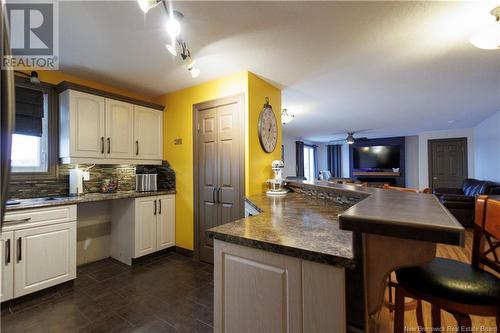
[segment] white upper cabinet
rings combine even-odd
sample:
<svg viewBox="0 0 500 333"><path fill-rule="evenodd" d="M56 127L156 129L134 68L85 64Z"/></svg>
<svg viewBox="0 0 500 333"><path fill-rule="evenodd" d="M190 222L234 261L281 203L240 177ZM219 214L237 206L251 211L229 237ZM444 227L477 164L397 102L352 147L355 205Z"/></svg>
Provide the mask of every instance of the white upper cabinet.
<svg viewBox="0 0 500 333"><path fill-rule="evenodd" d="M162 157L163 123L163 112L159 110L71 89L67 89L60 93L59 97L60 117L60 158L63 163L129 164L161 164Z"/></svg>
<svg viewBox="0 0 500 333"><path fill-rule="evenodd" d="M133 104L123 102L110 99L105 99L105 112L106 156L109 158L120 158L129 159L133 157L133 128L134 108Z"/></svg>
<svg viewBox="0 0 500 333"><path fill-rule="evenodd" d="M134 108L134 137L135 144L134 151L136 158L150 160L162 160L162 147L163 137L162 133L163 123L163 113L153 109L135 105Z"/></svg>
<svg viewBox="0 0 500 333"><path fill-rule="evenodd" d="M60 133L61 137L60 154L61 157L67 157L100 158L104 157L105 149L104 145L105 135L105 101L104 97L97 96L72 90L68 90L60 94Z"/></svg>

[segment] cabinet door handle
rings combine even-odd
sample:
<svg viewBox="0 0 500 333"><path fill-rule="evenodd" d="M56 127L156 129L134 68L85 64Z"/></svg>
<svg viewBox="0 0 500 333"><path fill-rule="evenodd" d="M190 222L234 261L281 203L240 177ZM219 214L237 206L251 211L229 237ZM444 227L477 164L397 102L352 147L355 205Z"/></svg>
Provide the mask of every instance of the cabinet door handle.
<svg viewBox="0 0 500 333"><path fill-rule="evenodd" d="M32 219L29 217L27 218L15 220L12 220L4 221L4 223L23 223L28 222Z"/></svg>
<svg viewBox="0 0 500 333"><path fill-rule="evenodd" d="M216 203L216 194L217 188L214 187L213 189L212 198L213 203Z"/></svg>
<svg viewBox="0 0 500 333"><path fill-rule="evenodd" d="M140 141L136 140L136 155L139 155L139 142Z"/></svg>
<svg viewBox="0 0 500 333"><path fill-rule="evenodd" d="M7 239L5 247L6 255L5 262L7 266L11 261L11 239Z"/></svg>
<svg viewBox="0 0 500 333"><path fill-rule="evenodd" d="M107 154L110 154L110 137L107 138L108 149L107 150Z"/></svg>
<svg viewBox="0 0 500 333"><path fill-rule="evenodd" d="M22 237L18 238L17 243L17 247L18 255L17 260L19 263L22 259L22 238L20 238Z"/></svg>
<svg viewBox="0 0 500 333"><path fill-rule="evenodd" d="M157 215L157 200L154 200L154 215Z"/></svg>
<svg viewBox="0 0 500 333"><path fill-rule="evenodd" d="M217 188L217 202L220 203L221 203L220 192L221 194L221 188Z"/></svg>
<svg viewBox="0 0 500 333"><path fill-rule="evenodd" d="M162 207L161 203L161 199L159 200L158 201L159 205L159 209L158 214L161 215L162 208L160 207Z"/></svg>
<svg viewBox="0 0 500 333"><path fill-rule="evenodd" d="M101 154L104 154L104 137L101 137Z"/></svg>

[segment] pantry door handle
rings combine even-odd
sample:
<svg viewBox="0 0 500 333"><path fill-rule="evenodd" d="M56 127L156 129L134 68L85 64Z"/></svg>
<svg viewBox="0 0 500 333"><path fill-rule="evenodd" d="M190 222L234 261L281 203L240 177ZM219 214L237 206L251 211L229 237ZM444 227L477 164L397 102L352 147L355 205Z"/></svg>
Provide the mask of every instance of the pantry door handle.
<svg viewBox="0 0 500 333"><path fill-rule="evenodd" d="M9 237L6 242L6 249L5 247L6 255L6 265L8 265L11 261L11 240Z"/></svg>
<svg viewBox="0 0 500 333"><path fill-rule="evenodd" d="M220 203L221 203L220 192L221 194L221 188L217 188L217 202Z"/></svg>
<svg viewBox="0 0 500 333"><path fill-rule="evenodd" d="M20 238L22 237L18 238L17 243L18 256L17 260L19 263L22 259L22 238Z"/></svg>
<svg viewBox="0 0 500 333"><path fill-rule="evenodd" d="M158 200L159 206L159 213L157 214L161 215L162 208L160 207L162 207L161 204L161 199Z"/></svg>
<svg viewBox="0 0 500 333"><path fill-rule="evenodd" d="M140 141L136 140L136 155L139 155L139 142Z"/></svg>
<svg viewBox="0 0 500 333"><path fill-rule="evenodd" d="M104 154L104 137L101 137L101 154Z"/></svg>
<svg viewBox="0 0 500 333"><path fill-rule="evenodd" d="M154 215L157 215L157 200L154 200Z"/></svg>
<svg viewBox="0 0 500 333"><path fill-rule="evenodd" d="M216 192L217 190L215 186L213 189L212 195L212 199L213 203L216 203Z"/></svg>
<svg viewBox="0 0 500 333"><path fill-rule="evenodd" d="M108 148L107 153L110 154L110 137L107 138Z"/></svg>

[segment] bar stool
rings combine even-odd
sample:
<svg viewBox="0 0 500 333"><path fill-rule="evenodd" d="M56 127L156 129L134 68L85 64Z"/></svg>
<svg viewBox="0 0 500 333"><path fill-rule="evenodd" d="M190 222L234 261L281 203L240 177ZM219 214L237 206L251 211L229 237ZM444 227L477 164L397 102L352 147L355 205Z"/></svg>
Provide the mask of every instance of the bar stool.
<svg viewBox="0 0 500 333"><path fill-rule="evenodd" d="M404 298L409 297L426 301L432 304L431 314L433 331L441 330L440 309L444 310L450 313L456 318L460 332L471 332L471 320L469 315L488 316L496 316L497 327L500 327L500 279L495 275L484 270L484 266L500 274L499 252L500 246L500 198L495 199L481 196L476 199L476 205L472 260L472 265L453 260L441 258L435 258L432 262L419 266L403 268L396 270L396 275L398 282L396 289L394 333L404 333Z"/></svg>

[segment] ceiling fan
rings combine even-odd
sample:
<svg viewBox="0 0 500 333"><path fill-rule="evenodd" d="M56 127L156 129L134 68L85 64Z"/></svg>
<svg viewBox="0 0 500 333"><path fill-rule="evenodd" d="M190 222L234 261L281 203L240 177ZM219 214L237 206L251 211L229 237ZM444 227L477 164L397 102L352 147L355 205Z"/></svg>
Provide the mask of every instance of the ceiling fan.
<svg viewBox="0 0 500 333"><path fill-rule="evenodd" d="M355 139L354 134L356 133L363 132L361 131L354 132L354 131L352 132L347 132L347 136L345 139L341 138L332 140L334 142L341 142L345 141L348 144L352 144L358 141L362 141L367 140L369 139L366 137L356 137Z"/></svg>

